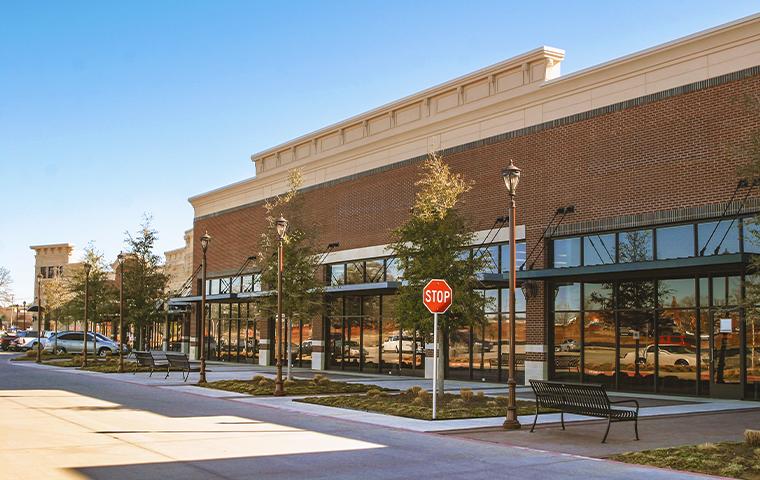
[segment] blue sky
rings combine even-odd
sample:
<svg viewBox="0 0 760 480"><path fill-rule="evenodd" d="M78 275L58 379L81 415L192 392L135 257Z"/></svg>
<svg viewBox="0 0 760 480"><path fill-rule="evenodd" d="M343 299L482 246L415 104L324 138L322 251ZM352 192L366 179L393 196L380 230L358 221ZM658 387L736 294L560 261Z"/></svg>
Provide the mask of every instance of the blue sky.
<svg viewBox="0 0 760 480"><path fill-rule="evenodd" d="M0 174L4 203L0 241L0 265L11 269L17 301L33 299L33 244L70 242L81 248L91 241L111 260L122 247L125 230L135 230L146 212L153 216L161 251L182 246L182 232L193 225L188 197L254 175L251 154L339 120L542 45L566 49L562 70L565 74L757 12L757 1L516 2L498 1L308 1L274 2L238 1L0 1Z"/></svg>

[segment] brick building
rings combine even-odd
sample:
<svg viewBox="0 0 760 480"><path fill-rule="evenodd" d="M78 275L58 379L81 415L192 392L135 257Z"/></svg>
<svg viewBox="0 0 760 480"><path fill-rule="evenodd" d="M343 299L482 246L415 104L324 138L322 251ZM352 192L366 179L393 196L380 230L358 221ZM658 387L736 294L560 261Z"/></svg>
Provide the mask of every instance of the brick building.
<svg viewBox="0 0 760 480"><path fill-rule="evenodd" d="M736 170L747 161L741 150L760 127L760 117L747 106L746 97L760 94L760 16L752 16L562 77L559 71L565 52L545 46L407 97L253 155L257 176L190 198L194 211L193 266L200 265L200 235L207 231L213 238L208 254L211 354L215 359L270 363L271 319L258 316L255 299L260 289L254 264L246 260L255 253L264 218L263 201L285 190L288 171L299 167L304 174L305 220L319 226L320 244L340 243L325 257L326 314L291 327L295 364L318 369L345 369L381 373L424 374L423 337L399 329L394 314L394 293L402 277L388 251L389 232L406 219L413 200L420 162L434 150L475 185L463 200L462 211L472 220L479 242L489 249L494 264L481 274L484 294L491 299L485 326L448 333L447 344L447 377L506 381L507 330L508 231L496 219L506 213L507 197L500 172L512 159L523 172L517 195L518 284L516 353L521 382L531 378L555 378L602 383L621 390L757 398L760 375L760 321L743 310L746 263L759 248L752 240L756 226L746 220L760 210L760 193L750 178L744 183ZM198 308L183 320L186 342L195 350ZM174 304L198 305L197 295L173 299Z"/></svg>

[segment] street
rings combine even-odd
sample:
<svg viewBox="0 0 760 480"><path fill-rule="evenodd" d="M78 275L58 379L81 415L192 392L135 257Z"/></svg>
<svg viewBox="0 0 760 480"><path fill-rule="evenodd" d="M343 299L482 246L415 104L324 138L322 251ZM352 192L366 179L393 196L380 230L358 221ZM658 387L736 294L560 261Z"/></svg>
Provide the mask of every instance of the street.
<svg viewBox="0 0 760 480"><path fill-rule="evenodd" d="M295 416L277 409L247 404L224 398L211 398L160 387L127 383L105 375L9 362L10 355L0 355L0 405L4 412L1 422L0 459L2 477L119 479L123 478L200 479L218 478L337 479L376 476L386 479L429 478L643 478L694 478L690 475L531 449L501 446L468 439L373 426L312 415Z"/></svg>

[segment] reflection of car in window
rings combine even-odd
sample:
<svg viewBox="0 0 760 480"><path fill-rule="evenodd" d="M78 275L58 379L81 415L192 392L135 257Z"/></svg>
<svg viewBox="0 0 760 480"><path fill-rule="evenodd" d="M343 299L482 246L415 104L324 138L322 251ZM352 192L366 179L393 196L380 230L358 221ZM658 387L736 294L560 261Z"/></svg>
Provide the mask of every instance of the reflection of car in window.
<svg viewBox="0 0 760 480"><path fill-rule="evenodd" d="M680 366L685 366L696 365L697 361L696 356L696 352L689 347L681 344L661 344L659 347L658 359L659 365ZM640 364L654 364L654 353L656 346L647 344L646 348L640 348L636 359L637 353L635 349L626 353L622 360L622 363L629 364L633 364L635 360Z"/></svg>
<svg viewBox="0 0 760 480"><path fill-rule="evenodd" d="M394 352L398 353L400 348L403 353L412 353L414 348L415 342L411 336L404 335L399 343L399 335L392 335L387 338L383 345L383 352ZM424 341L419 337L416 341L417 353L424 353Z"/></svg>
<svg viewBox="0 0 760 480"><path fill-rule="evenodd" d="M577 352L581 350L577 342L573 339L564 339L560 344L555 346L555 352Z"/></svg>

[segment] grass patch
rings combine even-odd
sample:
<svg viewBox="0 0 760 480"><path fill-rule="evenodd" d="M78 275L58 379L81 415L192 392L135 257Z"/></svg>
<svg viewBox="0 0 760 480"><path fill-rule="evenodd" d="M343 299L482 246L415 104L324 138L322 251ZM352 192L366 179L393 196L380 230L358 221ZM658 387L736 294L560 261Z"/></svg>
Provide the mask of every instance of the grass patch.
<svg viewBox="0 0 760 480"><path fill-rule="evenodd" d="M324 397L309 397L298 401L314 404L393 415L398 416L426 420L432 420L432 394L418 386L398 394L391 394L377 390L371 390L365 395L338 396ZM488 397L481 392L474 393L469 389L462 389L459 395L447 393L441 399L440 395L437 404L437 419L453 419L499 417L506 415L507 397ZM535 414L535 402L517 400L517 415ZM542 409L541 412L551 412L554 410Z"/></svg>
<svg viewBox="0 0 760 480"><path fill-rule="evenodd" d="M679 470L750 480L760 480L760 447L756 447L743 442L724 442L720 443L710 443L619 454L609 458L626 463L648 465Z"/></svg>
<svg viewBox="0 0 760 480"><path fill-rule="evenodd" d="M74 354L68 354L68 353L60 355L43 351L41 356L42 362L61 360L65 360L73 358ZM36 361L37 357L37 353L36 349L26 351L23 355L11 358L11 361L17 362L30 361Z"/></svg>
<svg viewBox="0 0 760 480"><path fill-rule="evenodd" d="M378 388L372 385L354 384L332 381L321 375L316 375L313 379L309 380L302 379L284 380L284 388L286 395L291 396L332 394L355 393L361 393ZM261 376L257 376L250 380L226 380L210 382L198 385L204 387L258 396L272 395L275 387L274 380Z"/></svg>

